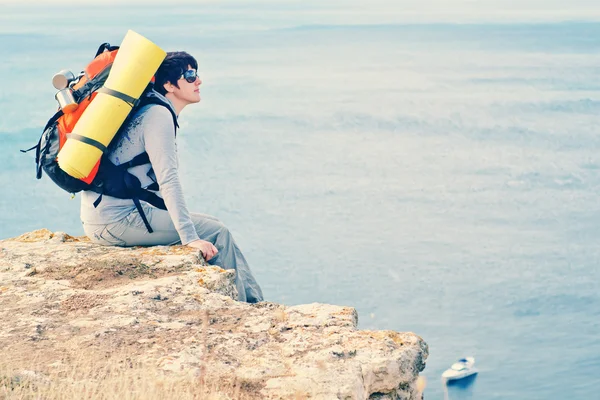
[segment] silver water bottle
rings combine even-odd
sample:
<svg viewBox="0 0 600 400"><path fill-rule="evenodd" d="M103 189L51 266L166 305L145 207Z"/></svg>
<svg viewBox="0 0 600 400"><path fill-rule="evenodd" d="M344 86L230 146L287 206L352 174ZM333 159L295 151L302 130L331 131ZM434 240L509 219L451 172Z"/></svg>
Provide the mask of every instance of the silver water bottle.
<svg viewBox="0 0 600 400"><path fill-rule="evenodd" d="M56 94L55 98L58 102L61 109L65 114L73 112L77 109L78 105L74 98L70 83L76 79L75 75L69 70L61 70L53 76L52 81L54 87L59 90Z"/></svg>

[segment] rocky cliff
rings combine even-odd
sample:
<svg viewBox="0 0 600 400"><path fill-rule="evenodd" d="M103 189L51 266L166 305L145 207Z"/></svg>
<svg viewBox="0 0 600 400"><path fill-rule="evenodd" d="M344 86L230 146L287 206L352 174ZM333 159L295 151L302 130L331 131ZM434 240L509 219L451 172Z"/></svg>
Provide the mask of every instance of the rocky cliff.
<svg viewBox="0 0 600 400"><path fill-rule="evenodd" d="M223 398L233 397L231 390L240 398L273 399L421 399L420 390L415 383L428 355L428 347L420 337L412 333L357 330L358 315L354 308L316 303L289 307L268 302L253 305L237 302L233 271L210 266L191 248L176 246L124 248L96 246L83 237L72 237L63 233L40 230L0 242L0 349L6 372L15 364L39 381L47 381L52 369L67 365L82 355L99 362L115 354L125 354L129 362L149 366L165 376L186 376L196 380L200 386L220 381ZM20 379L5 372L4 382L14 386Z"/></svg>

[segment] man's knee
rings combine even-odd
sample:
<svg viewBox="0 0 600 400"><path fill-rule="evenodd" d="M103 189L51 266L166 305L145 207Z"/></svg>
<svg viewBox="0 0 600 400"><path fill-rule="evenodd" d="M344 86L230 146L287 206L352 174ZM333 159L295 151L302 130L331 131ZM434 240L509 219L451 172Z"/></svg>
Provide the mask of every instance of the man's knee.
<svg viewBox="0 0 600 400"><path fill-rule="evenodd" d="M217 219L216 219L212 221L211 222L211 230L218 240L221 238L221 240L226 239L228 239L231 235L229 230L225 225L224 223Z"/></svg>
<svg viewBox="0 0 600 400"><path fill-rule="evenodd" d="M231 234L228 228L222 223L220 223L219 231L221 235L229 237L231 236Z"/></svg>

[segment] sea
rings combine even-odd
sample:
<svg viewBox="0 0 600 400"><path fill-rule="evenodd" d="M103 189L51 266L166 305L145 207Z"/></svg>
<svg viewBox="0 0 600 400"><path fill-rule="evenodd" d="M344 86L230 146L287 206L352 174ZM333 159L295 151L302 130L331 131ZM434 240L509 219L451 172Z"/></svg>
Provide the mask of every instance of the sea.
<svg viewBox="0 0 600 400"><path fill-rule="evenodd" d="M101 42L119 45L129 28L147 37L167 51L184 50L198 58L202 103L188 106L179 117L178 147L181 177L189 210L217 216L229 227L262 287L267 300L288 305L318 302L355 307L359 313L359 329L413 331L429 343L424 399L599 399L600 383L600 24L592 12L539 14L522 6L517 13L468 13L405 9L400 2L316 1L163 2L90 5L76 3L0 4L0 188L0 240L41 228L83 236L79 215L79 198L62 191L47 178L36 180L33 152L19 152L36 144L43 127L56 108L51 77L62 68L78 72L92 59ZM479 373L462 384L444 385L440 374L462 356L474 356Z"/></svg>

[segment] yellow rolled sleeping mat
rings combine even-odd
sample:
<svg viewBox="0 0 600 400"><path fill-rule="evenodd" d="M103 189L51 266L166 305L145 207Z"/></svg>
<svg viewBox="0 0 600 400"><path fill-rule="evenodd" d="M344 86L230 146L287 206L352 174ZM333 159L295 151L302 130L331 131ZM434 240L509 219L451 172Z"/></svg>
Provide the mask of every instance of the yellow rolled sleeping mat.
<svg viewBox="0 0 600 400"><path fill-rule="evenodd" d="M81 116L57 157L60 168L75 178L82 179L88 176L104 152L92 143L97 142L107 147L133 108L133 101L138 100L166 56L166 52L149 40L133 31L129 30L122 42L103 88L99 90L94 100L90 103Z"/></svg>

